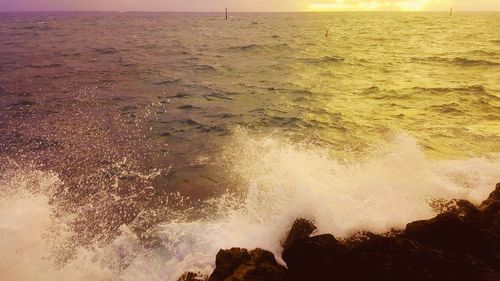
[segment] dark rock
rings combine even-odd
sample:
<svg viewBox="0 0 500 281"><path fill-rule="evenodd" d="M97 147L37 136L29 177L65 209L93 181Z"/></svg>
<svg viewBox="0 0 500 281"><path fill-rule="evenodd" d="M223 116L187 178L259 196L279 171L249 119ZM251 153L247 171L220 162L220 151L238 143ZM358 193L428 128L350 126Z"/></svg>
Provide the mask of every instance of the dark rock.
<svg viewBox="0 0 500 281"><path fill-rule="evenodd" d="M197 273L191 272L187 272L181 276L178 280L179 281L206 281L206 278L203 276Z"/></svg>
<svg viewBox="0 0 500 281"><path fill-rule="evenodd" d="M496 186L495 190L493 191L485 201L483 201L480 207L482 209L484 209L488 207L488 206L496 201L500 201L500 183L497 183Z"/></svg>
<svg viewBox="0 0 500 281"><path fill-rule="evenodd" d="M283 259L287 264L288 270L277 264L272 253L259 249L250 252L244 249L235 248L217 253L216 268L208 281L246 280L251 281L323 281L327 280L354 281L442 281L446 280L461 281L500 281L500 184L496 184L496 189L479 208L466 200L455 200L444 203L442 213L431 219L409 223L404 231L392 232L382 235L364 232L356 235L349 239L340 241L330 234L326 234L310 237L316 228L310 221L297 218L283 244Z"/></svg>
<svg viewBox="0 0 500 281"><path fill-rule="evenodd" d="M288 234L286 239L282 244L282 245L285 251L296 239L303 238L308 237L317 229L315 225L310 221L305 219L299 218L300 219L296 219L291 229Z"/></svg>
<svg viewBox="0 0 500 281"><path fill-rule="evenodd" d="M437 248L450 252L474 256L491 265L500 267L500 200L500 185L497 184L496 189L482 205L482 211L469 202L464 200L457 201L457 208L446 213L441 214L432 219L428 220L413 222L407 225L404 236L422 243L432 245Z"/></svg>
<svg viewBox="0 0 500 281"><path fill-rule="evenodd" d="M409 239L402 237L389 237L377 236L369 239L350 249L344 257L346 261L338 275L350 280L373 280L396 281L400 280L411 281L426 281L459 280L463 281L474 280L498 280L499 274L490 266L480 260L470 256L457 254L443 250Z"/></svg>
<svg viewBox="0 0 500 281"><path fill-rule="evenodd" d="M495 223L494 221L499 219L500 213L500 199L499 201L495 201L490 203L485 207L483 211L483 215L486 219L490 219L491 220L490 223Z"/></svg>
<svg viewBox="0 0 500 281"><path fill-rule="evenodd" d="M217 253L216 260L216 267L209 280L224 280L228 276L232 274L238 266L245 263L250 260L250 255L246 249L237 248L233 248L229 250L221 250Z"/></svg>
<svg viewBox="0 0 500 281"><path fill-rule="evenodd" d="M415 222L408 224L404 236L422 243L431 245L437 248L450 252L475 256L490 264L494 264L498 262L495 256L495 250L491 247L497 243L498 236L491 232L487 225L484 225L484 221L480 218L472 220L467 217L461 217L453 213L444 213L430 220Z"/></svg>
<svg viewBox="0 0 500 281"><path fill-rule="evenodd" d="M283 243L283 251L282 258L287 263L288 269L288 280L303 280L306 278L312 279L323 278L332 267L343 248L333 235L328 234L312 237L309 236L316 230L316 226L310 221L305 219L299 218L294 223L288 234L286 239Z"/></svg>
<svg viewBox="0 0 500 281"><path fill-rule="evenodd" d="M216 268L209 278L208 281L235 281L239 280L254 281L280 281L284 280L286 268L277 263L273 254L270 252L260 249L249 251L245 249L237 248L233 248L229 250L220 250L216 257Z"/></svg>
<svg viewBox="0 0 500 281"><path fill-rule="evenodd" d="M468 201L464 200L457 200L456 202L457 206L456 210L451 211L462 217L476 217L482 214L481 213L481 212L475 205Z"/></svg>
<svg viewBox="0 0 500 281"><path fill-rule="evenodd" d="M334 236L330 234L318 235L320 236L297 238L283 252L283 259L286 263L288 268L287 276L289 280L327 280L341 268L343 263L342 258L343 258L344 248Z"/></svg>
<svg viewBox="0 0 500 281"><path fill-rule="evenodd" d="M477 221L472 221L453 213L446 213L429 220L413 222L407 225L405 233L405 237L407 237L423 243L431 244L445 250L455 250L466 253L474 253L487 252L489 248L489 244L483 240L485 234L480 225Z"/></svg>
<svg viewBox="0 0 500 281"><path fill-rule="evenodd" d="M384 236L367 233L342 242L337 241L332 235L309 236L314 228L305 228L308 224L300 220L293 226L289 236L284 244L283 258L288 266L287 279L292 281L341 280L426 281L454 280L458 281L481 280L491 281L500 279L500 217L499 184L496 189L479 209L470 202L463 200L456 200L448 202L445 212L429 220L418 221L410 223L403 232ZM304 228L308 231L298 231Z"/></svg>

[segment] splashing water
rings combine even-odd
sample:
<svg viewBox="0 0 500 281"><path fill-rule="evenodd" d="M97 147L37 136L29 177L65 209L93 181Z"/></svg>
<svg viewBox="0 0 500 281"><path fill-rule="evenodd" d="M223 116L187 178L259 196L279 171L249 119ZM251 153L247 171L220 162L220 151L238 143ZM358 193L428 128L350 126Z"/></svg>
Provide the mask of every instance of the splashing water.
<svg viewBox="0 0 500 281"><path fill-rule="evenodd" d="M280 242L297 216L314 220L319 232L345 237L362 230L380 233L415 220L434 216L435 199L465 198L479 204L500 180L500 155L489 154L500 152L500 88L497 82L500 72L499 13L460 13L451 17L446 13L382 13L238 14L228 24L215 14L128 13L8 13L0 18L0 93L0 281L40 280L45 281L69 280L174 281L186 270L210 274L217 250L234 246L270 249L280 258ZM231 129L238 125L252 127L252 133L240 128L231 136ZM286 137L255 135L276 130ZM387 135L409 132L387 141ZM18 165L3 162L12 158ZM324 39L325 27L331 31Z"/></svg>
<svg viewBox="0 0 500 281"><path fill-rule="evenodd" d="M345 163L332 158L328 151L310 146L293 144L276 136L255 137L240 129L225 150L223 159L228 165L228 174L238 178L241 186L219 198L207 200L212 212L209 216L196 220L178 219L160 222L155 228L155 236L159 243L154 247L145 247L126 224L120 227L121 235L109 242L82 247L67 245L72 233L70 223L75 217L71 214L60 213L56 206L54 192L57 187L63 185L56 174L32 170L14 169L4 172L0 180L0 270L4 281L34 280L176 280L184 271L194 271L209 274L213 268L215 255L219 249L236 246L250 248L260 247L271 250L279 257L281 252L280 243L295 218L302 217L314 220L319 233L332 233L337 236L345 237L362 230L380 233L393 228L402 228L410 221L428 218L436 214L429 204L430 199L464 198L478 203L486 197L500 177L500 157L496 156L489 159L447 160L429 160L412 137L401 135L382 148L353 163ZM68 249L72 249L68 258L61 260L61 256L68 255Z"/></svg>

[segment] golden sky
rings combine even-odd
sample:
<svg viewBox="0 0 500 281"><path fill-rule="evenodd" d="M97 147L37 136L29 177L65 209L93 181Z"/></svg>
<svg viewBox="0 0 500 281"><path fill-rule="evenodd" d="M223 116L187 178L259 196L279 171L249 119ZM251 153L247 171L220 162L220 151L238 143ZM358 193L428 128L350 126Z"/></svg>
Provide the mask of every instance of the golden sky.
<svg viewBox="0 0 500 281"><path fill-rule="evenodd" d="M223 11L226 6L231 11L247 12L262 11L330 11L389 10L406 11L439 10L445 11L451 8L458 11L500 11L500 0L139 0L24 0L0 0L0 11L59 11L82 10L123 11Z"/></svg>
<svg viewBox="0 0 500 281"><path fill-rule="evenodd" d="M388 10L411 11L440 10L447 10L451 8L458 10L500 10L500 0L317 0L313 1L306 6L308 10L324 11L355 10Z"/></svg>

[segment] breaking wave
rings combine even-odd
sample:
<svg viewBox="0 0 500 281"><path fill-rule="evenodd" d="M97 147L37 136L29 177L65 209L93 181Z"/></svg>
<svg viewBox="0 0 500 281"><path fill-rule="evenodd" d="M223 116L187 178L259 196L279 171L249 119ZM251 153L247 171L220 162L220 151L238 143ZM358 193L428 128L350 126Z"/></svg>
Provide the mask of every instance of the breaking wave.
<svg viewBox="0 0 500 281"><path fill-rule="evenodd" d="M327 150L305 144L296 144L274 135L256 137L239 128L225 148L221 158L228 168L228 177L234 177L239 184L219 198L208 200L204 206L211 212L205 217L197 220L177 218L159 223L150 234L158 241L154 247L143 245L126 224L120 227L121 235L111 241L84 246L68 244L72 233L70 225L75 215L60 212L57 207L57 198L54 191L63 184L56 174L29 169L13 168L4 172L0 178L0 270L4 281L35 280L176 280L184 271L194 271L209 274L213 267L215 255L219 249L237 246L248 248L261 247L271 250L280 257L279 244L295 218L302 217L314 220L320 233L332 233L337 236L345 237L362 230L380 233L393 228L402 228L410 221L428 218L436 214L429 204L434 199L464 198L478 203L486 197L500 178L500 157L494 156L488 159L448 160L432 160L425 155L414 138L404 135L397 136L389 143L375 147L360 160L350 161L334 159Z"/></svg>

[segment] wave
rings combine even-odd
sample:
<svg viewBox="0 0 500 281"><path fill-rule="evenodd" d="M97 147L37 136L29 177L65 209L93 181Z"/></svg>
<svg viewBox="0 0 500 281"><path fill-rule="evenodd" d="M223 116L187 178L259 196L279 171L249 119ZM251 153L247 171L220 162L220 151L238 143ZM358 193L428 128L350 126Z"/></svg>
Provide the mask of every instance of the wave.
<svg viewBox="0 0 500 281"><path fill-rule="evenodd" d="M500 176L500 158L457 160L432 160L426 157L414 138L404 135L396 136L392 142L374 147L364 158L357 161L348 161L332 158L327 150L305 144L297 144L276 136L255 136L242 129L236 129L233 138L225 147L222 159L228 169L228 176L236 178L239 184L221 197L208 200L194 208L206 208L207 216L200 219L186 219L181 216L166 219L148 232L157 242L155 247L145 247L127 225L120 227L121 235L107 243L84 247L68 245L68 237L72 236L71 223L75 215L58 212L54 191L64 185L56 174L15 168L2 174L0 185L2 191L0 199L0 262L3 281L34 280L90 280L176 280L185 270L209 274L213 268L214 258L219 249L236 246L250 248L259 247L272 250L279 258L281 250L278 246L296 217L304 217L314 220L319 233L332 233L339 237L345 237L362 230L380 233L392 228L402 228L407 222L433 217L435 212L429 203L434 199L462 198L478 203L488 196ZM57 257L71 256L58 264Z"/></svg>
<svg viewBox="0 0 500 281"><path fill-rule="evenodd" d="M496 66L500 65L500 63L486 60L482 60L463 58L455 58L450 61L456 64L467 66L478 66L482 65L489 66Z"/></svg>
<svg viewBox="0 0 500 281"><path fill-rule="evenodd" d="M94 48L94 51L101 54L113 54L118 52L115 48L111 47L107 47L103 48Z"/></svg>
<svg viewBox="0 0 500 281"><path fill-rule="evenodd" d="M491 51L479 50L474 50L468 53L471 53L469 54L480 55L491 56L495 56L499 55L499 53Z"/></svg>
<svg viewBox="0 0 500 281"><path fill-rule="evenodd" d="M361 94L368 96L369 96L374 99L385 100L389 100L389 101L398 99L399 100L403 100L412 98L410 94L406 94L393 90L381 89L377 86L372 86L370 87L365 89L361 91Z"/></svg>
<svg viewBox="0 0 500 281"><path fill-rule="evenodd" d="M189 104L185 104L187 105L178 106L177 108L179 109L186 110L191 110L200 109L202 108Z"/></svg>
<svg viewBox="0 0 500 281"><path fill-rule="evenodd" d="M25 67L34 68L51 68L60 67L64 65L60 63L52 63L48 64L30 64Z"/></svg>
<svg viewBox="0 0 500 281"><path fill-rule="evenodd" d="M493 99L498 99L498 97L487 90L484 86L480 85L470 85L472 86L452 87L413 87L412 89L418 92L429 93L443 94L452 93L471 94L481 96L486 96Z"/></svg>
<svg viewBox="0 0 500 281"><path fill-rule="evenodd" d="M232 51L243 51L262 52L267 52L284 51L288 51L292 49L288 44L284 43L280 44L251 44L235 46L228 47L227 50Z"/></svg>
<svg viewBox="0 0 500 281"><path fill-rule="evenodd" d="M230 50L252 50L259 49L263 46L256 44L247 44L249 45L233 46L229 47Z"/></svg>
<svg viewBox="0 0 500 281"><path fill-rule="evenodd" d="M194 71L197 72L215 72L216 70L217 69L213 66L206 64L197 64L193 66Z"/></svg>
<svg viewBox="0 0 500 281"><path fill-rule="evenodd" d="M443 63L464 66L499 66L500 64L500 63L493 61L485 60L473 59L461 57L449 58L439 57L433 56L435 57L419 58L411 58L412 62L430 62Z"/></svg>
<svg viewBox="0 0 500 281"><path fill-rule="evenodd" d="M472 86L454 87L415 87L412 89L419 90L428 91L439 92L443 92L443 93L456 91L461 92L471 92L482 93L486 93L487 91L485 87L481 85L470 85Z"/></svg>
<svg viewBox="0 0 500 281"><path fill-rule="evenodd" d="M182 79L180 78L172 78L174 79L165 80L157 82L154 82L155 85L163 85L178 84L180 83Z"/></svg>
<svg viewBox="0 0 500 281"><path fill-rule="evenodd" d="M429 106L428 109L436 111L441 113L450 114L460 115L465 113L462 110L458 109L460 106L459 104L455 103L447 103L449 104L444 104Z"/></svg>
<svg viewBox="0 0 500 281"><path fill-rule="evenodd" d="M344 62L345 59L342 57L334 55L330 55L332 56L325 56L318 58L305 58L301 59L302 61L313 64L318 64L333 63L337 63Z"/></svg>

